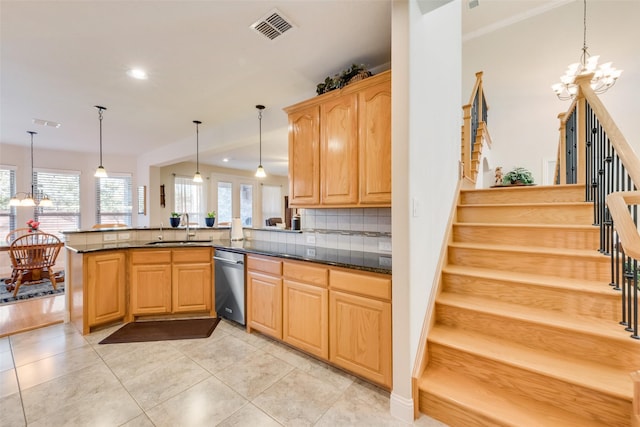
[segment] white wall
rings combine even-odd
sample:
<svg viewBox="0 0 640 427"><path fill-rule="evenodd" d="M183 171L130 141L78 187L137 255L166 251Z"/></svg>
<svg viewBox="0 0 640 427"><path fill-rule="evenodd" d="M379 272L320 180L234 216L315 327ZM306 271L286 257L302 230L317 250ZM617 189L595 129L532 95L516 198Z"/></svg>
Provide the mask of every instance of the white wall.
<svg viewBox="0 0 640 427"><path fill-rule="evenodd" d="M92 154L51 150L40 147L47 144L45 140L40 141L37 134L34 138L34 169L45 169L65 171L80 171L81 229L89 229L95 222L96 209L95 204L95 180L94 175L99 159L97 154ZM0 164L16 167L16 191L30 191L31 185L31 156L30 145L20 146L0 143ZM130 173L133 177L131 185L136 186L136 160L130 157L110 156L103 156L103 163L108 173ZM33 217L33 210L29 208L18 208L17 213L17 224L20 226ZM137 206L137 193L134 192L133 206ZM133 215L133 221L136 226L136 215Z"/></svg>
<svg viewBox="0 0 640 427"><path fill-rule="evenodd" d="M394 3L392 57L393 81L393 207L394 312L393 317L394 383L390 409L395 416L410 421L412 414L409 404L411 397L411 376L427 306L435 279L437 265L458 181L458 163L460 158L461 92L461 31L460 0L456 0L423 16L416 1L413 0L408 3L408 10ZM408 56L402 54L405 33L394 25L402 25L402 16L408 12L409 44ZM400 80L408 77L408 87ZM408 135L408 146L403 142Z"/></svg>
<svg viewBox="0 0 640 427"><path fill-rule="evenodd" d="M575 1L531 18L463 43L463 85L461 104L467 103L478 71L483 71L484 86L490 109L488 123L493 142L493 166L500 165L505 173L514 166L524 166L532 171L537 183L543 183L543 159L556 157L559 134L557 115L567 110L569 101L559 101L551 89L570 63L578 62L583 42L583 1ZM637 119L636 103L640 92L640 59L636 44L640 37L640 25L636 22L640 16L640 1L609 0L587 2L587 45L592 55L600 55L600 63L612 61L614 66L624 71L617 84L600 98L629 142L640 154L640 123Z"/></svg>

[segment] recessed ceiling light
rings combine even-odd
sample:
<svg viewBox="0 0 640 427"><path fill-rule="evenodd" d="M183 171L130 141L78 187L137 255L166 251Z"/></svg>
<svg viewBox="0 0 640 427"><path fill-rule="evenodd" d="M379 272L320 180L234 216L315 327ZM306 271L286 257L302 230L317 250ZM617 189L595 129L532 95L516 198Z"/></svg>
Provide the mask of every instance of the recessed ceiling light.
<svg viewBox="0 0 640 427"><path fill-rule="evenodd" d="M127 71L127 75L128 75L133 78L143 80L147 79L148 77L147 73L143 70L138 68L134 68Z"/></svg>
<svg viewBox="0 0 640 427"><path fill-rule="evenodd" d="M228 158L223 158L222 161L225 162L229 162L230 159Z"/></svg>
<svg viewBox="0 0 640 427"><path fill-rule="evenodd" d="M62 125L59 123L47 120L37 119L35 118L31 121L35 124L51 127L58 128Z"/></svg>

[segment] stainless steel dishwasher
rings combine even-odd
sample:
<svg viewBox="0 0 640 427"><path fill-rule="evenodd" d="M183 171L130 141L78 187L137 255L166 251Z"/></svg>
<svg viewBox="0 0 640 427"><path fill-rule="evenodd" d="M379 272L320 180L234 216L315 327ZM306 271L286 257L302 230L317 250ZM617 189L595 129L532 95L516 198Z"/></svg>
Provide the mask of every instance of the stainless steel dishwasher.
<svg viewBox="0 0 640 427"><path fill-rule="evenodd" d="M245 255L227 250L216 249L214 257L215 275L215 307L218 316L232 320L245 326L246 300L245 271Z"/></svg>

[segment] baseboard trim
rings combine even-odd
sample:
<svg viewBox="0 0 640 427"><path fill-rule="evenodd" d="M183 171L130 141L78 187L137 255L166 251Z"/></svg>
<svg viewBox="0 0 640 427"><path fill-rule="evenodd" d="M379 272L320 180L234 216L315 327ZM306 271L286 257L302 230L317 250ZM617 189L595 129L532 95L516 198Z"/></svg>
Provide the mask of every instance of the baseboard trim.
<svg viewBox="0 0 640 427"><path fill-rule="evenodd" d="M390 398L390 412L393 417L403 421L407 423L413 423L414 419L414 403L412 399L403 397L396 394L392 392Z"/></svg>

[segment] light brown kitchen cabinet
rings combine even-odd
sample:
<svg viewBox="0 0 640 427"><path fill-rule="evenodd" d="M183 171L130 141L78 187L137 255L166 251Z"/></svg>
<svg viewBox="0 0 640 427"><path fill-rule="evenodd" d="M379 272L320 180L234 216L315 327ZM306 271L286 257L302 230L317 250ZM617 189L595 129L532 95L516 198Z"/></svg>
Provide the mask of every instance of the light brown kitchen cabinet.
<svg viewBox="0 0 640 427"><path fill-rule="evenodd" d="M391 389L392 379L391 277L373 273L357 272L344 269L331 269L330 274L329 313L330 361L335 364L352 372Z"/></svg>
<svg viewBox="0 0 640 427"><path fill-rule="evenodd" d="M133 249L130 254L130 316L129 320L133 320L133 316L148 315L156 315L170 313L201 312L211 311L213 305L212 298L212 249L207 248L166 249Z"/></svg>
<svg viewBox="0 0 640 427"><path fill-rule="evenodd" d="M361 204L391 205L391 87L389 81L383 81L377 84L367 87L358 93L359 133L359 199Z"/></svg>
<svg viewBox="0 0 640 427"><path fill-rule="evenodd" d="M320 105L320 148L320 183L321 205L350 205L357 204L358 198L358 143L357 94L351 93L328 100Z"/></svg>
<svg viewBox="0 0 640 427"><path fill-rule="evenodd" d="M313 105L289 115L289 157L290 205L317 205L320 200L320 135L319 126L320 110L318 105Z"/></svg>
<svg viewBox="0 0 640 427"><path fill-rule="evenodd" d="M282 339L282 261L277 258L253 255L248 255L247 260L247 331L255 330L278 339Z"/></svg>
<svg viewBox="0 0 640 427"><path fill-rule="evenodd" d="M283 341L309 353L325 359L329 358L329 347L328 332L329 328L328 313L328 268L316 266L309 263L288 261L284 260L283 265Z"/></svg>
<svg viewBox="0 0 640 427"><path fill-rule="evenodd" d="M190 248L188 249L176 249L172 250L172 312L177 313L207 311L212 310L212 254L210 248Z"/></svg>
<svg viewBox="0 0 640 427"><path fill-rule="evenodd" d="M125 251L108 251L94 254L87 254L84 259L85 281L87 286L84 296L84 303L86 307L86 323L83 329L88 331L92 326L104 324L124 318L126 311L125 290L126 270Z"/></svg>
<svg viewBox="0 0 640 427"><path fill-rule="evenodd" d="M391 72L387 71L377 75L286 108L289 119L289 155L290 169L289 173L290 207L354 207L358 206L381 207L391 207Z"/></svg>
<svg viewBox="0 0 640 427"><path fill-rule="evenodd" d="M172 299L171 292L172 288L171 273L171 250L135 250L131 252L130 281L130 310L132 315L142 315L170 313L172 308L171 303Z"/></svg>

